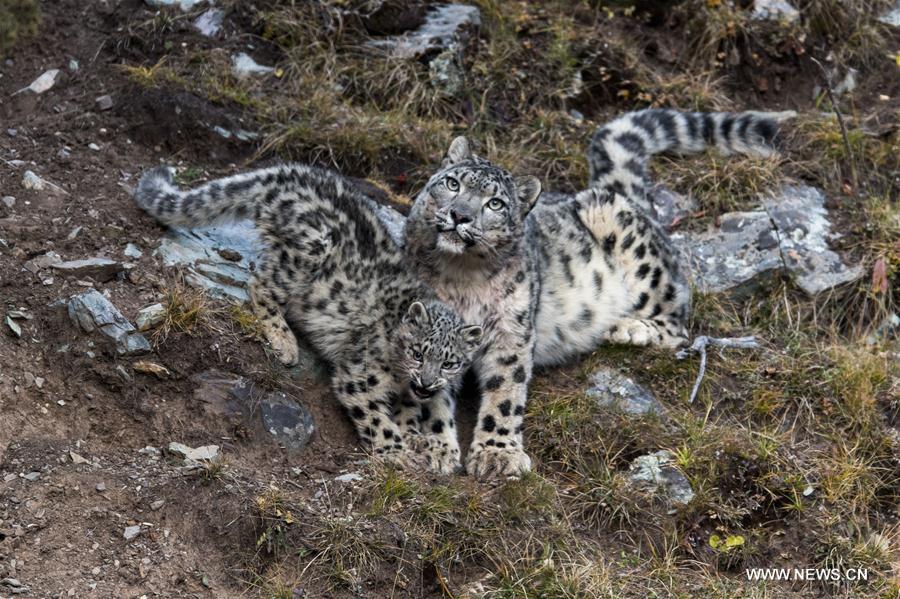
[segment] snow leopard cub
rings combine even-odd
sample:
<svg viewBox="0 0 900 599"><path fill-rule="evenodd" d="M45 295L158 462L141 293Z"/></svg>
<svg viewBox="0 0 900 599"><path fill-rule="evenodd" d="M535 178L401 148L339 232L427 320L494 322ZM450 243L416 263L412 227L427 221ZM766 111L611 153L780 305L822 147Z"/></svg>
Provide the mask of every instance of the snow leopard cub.
<svg viewBox="0 0 900 599"><path fill-rule="evenodd" d="M360 437L387 459L405 467L426 467L442 474L460 468L454 421L454 396L459 380L482 341L482 326L467 326L450 307L436 300L433 293L408 270L405 259L376 212L376 205L349 181L332 172L301 165L283 165L217 180L185 192L173 187L171 169L155 167L143 175L134 194L138 204L163 224L197 226L250 217L261 231L266 250L250 284L251 304L272 346L284 364L294 364L298 358L298 345L286 319L297 324L312 346L333 365L332 389L348 412Z"/></svg>

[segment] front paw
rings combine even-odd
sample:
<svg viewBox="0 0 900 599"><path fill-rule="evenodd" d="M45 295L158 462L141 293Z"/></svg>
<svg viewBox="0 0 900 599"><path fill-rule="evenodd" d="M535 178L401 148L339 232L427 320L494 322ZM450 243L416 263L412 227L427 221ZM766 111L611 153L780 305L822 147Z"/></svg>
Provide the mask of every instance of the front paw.
<svg viewBox="0 0 900 599"><path fill-rule="evenodd" d="M521 447L512 447L506 446L501 448L479 441L472 444L466 462L466 468L468 473L480 479L498 478L512 476L519 476L531 470L531 460Z"/></svg>
<svg viewBox="0 0 900 599"><path fill-rule="evenodd" d="M435 435L416 435L410 437L410 446L427 460L427 469L434 473L442 475L454 474L462 469L459 447L451 444Z"/></svg>
<svg viewBox="0 0 900 599"><path fill-rule="evenodd" d="M268 332L266 336L273 350L281 363L287 366L292 366L298 363L299 359L299 347L295 336L289 331L276 330Z"/></svg>
<svg viewBox="0 0 900 599"><path fill-rule="evenodd" d="M374 453L375 459L391 466L407 471L412 472L425 470L429 468L429 462L427 456L414 448L409 447L404 444L399 446L395 445L375 448Z"/></svg>

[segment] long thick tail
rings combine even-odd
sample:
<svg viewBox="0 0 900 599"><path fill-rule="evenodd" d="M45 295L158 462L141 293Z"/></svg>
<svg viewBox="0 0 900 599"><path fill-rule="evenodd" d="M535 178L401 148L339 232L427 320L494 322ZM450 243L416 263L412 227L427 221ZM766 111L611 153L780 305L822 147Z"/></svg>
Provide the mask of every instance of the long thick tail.
<svg viewBox="0 0 900 599"><path fill-rule="evenodd" d="M202 226L255 217L260 207L291 179L292 174L317 170L299 165L284 165L254 171L212 181L202 186L187 190L180 190L174 184L174 170L169 167L156 167L144 172L133 195L136 203L163 224L181 226Z"/></svg>
<svg viewBox="0 0 900 599"><path fill-rule="evenodd" d="M682 154L700 152L712 146L725 155L735 153L770 157L776 152L774 142L780 123L797 115L794 111L777 112L699 113L660 109L647 109L626 114L598 128L588 146L589 186L606 188L625 195L642 195L646 181L646 165L652 155L668 152Z"/></svg>

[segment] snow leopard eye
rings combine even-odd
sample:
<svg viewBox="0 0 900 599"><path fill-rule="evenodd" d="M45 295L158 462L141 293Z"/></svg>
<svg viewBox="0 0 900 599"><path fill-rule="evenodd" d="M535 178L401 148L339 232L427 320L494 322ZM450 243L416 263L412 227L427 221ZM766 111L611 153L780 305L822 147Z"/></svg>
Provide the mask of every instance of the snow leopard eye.
<svg viewBox="0 0 900 599"><path fill-rule="evenodd" d="M420 363L423 361L423 356L421 352L419 350L415 349L411 349L410 352L411 357L416 361Z"/></svg>
<svg viewBox="0 0 900 599"><path fill-rule="evenodd" d="M446 177L445 184L448 190L452 192L458 192L460 188L459 181L451 177Z"/></svg>
<svg viewBox="0 0 900 599"><path fill-rule="evenodd" d="M490 210L497 211L501 210L505 207L505 203L499 198L493 198L488 201L487 206Z"/></svg>
<svg viewBox="0 0 900 599"><path fill-rule="evenodd" d="M444 370L454 370L459 367L459 362L453 361L446 361L442 363L441 368Z"/></svg>

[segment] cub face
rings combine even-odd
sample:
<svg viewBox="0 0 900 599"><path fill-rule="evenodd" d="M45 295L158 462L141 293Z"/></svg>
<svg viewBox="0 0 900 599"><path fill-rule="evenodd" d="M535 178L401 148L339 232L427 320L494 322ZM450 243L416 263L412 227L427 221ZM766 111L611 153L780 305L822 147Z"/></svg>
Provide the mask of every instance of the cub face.
<svg viewBox="0 0 900 599"><path fill-rule="evenodd" d="M428 401L444 388L455 385L468 367L481 344L483 333L482 327L477 325L465 325L457 315L446 305L436 301L426 304L417 301L412 303L402 321L397 339L396 358L401 371L408 377L411 398L421 401Z"/></svg>

